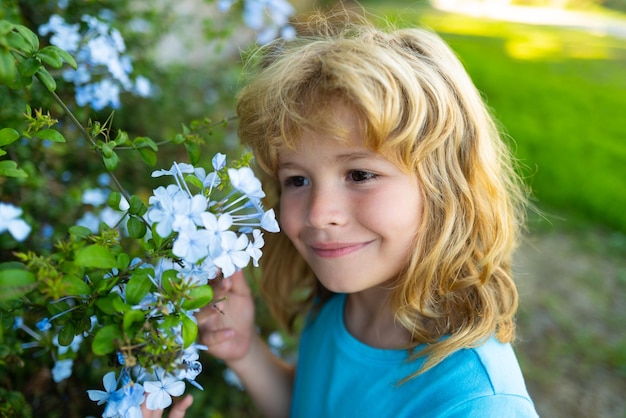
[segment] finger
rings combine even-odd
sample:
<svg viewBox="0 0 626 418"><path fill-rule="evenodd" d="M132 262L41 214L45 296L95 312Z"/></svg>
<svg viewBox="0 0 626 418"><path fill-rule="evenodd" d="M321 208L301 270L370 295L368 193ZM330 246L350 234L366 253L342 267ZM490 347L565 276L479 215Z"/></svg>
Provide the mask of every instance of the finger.
<svg viewBox="0 0 626 418"><path fill-rule="evenodd" d="M251 293L250 288L247 282L243 271L239 270L234 273L229 279L231 283L231 291L237 294L248 295Z"/></svg>
<svg viewBox="0 0 626 418"><path fill-rule="evenodd" d="M201 337L202 343L208 347L214 346L224 342L234 337L236 332L230 328L223 328L223 329L211 331L212 332L201 333Z"/></svg>
<svg viewBox="0 0 626 418"><path fill-rule="evenodd" d="M169 418L184 418L187 409L192 405L193 401L193 397L190 395L186 395L183 399L175 403L171 409L169 414Z"/></svg>
<svg viewBox="0 0 626 418"><path fill-rule="evenodd" d="M142 417L145 418L160 418L162 417L163 409L153 410L148 409L145 403L145 401L141 406Z"/></svg>

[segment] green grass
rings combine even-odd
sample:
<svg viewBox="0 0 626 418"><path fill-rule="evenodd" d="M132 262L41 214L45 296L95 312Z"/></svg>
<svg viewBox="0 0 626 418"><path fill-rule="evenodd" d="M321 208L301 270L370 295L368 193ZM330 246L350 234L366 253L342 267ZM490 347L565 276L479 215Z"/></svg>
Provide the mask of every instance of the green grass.
<svg viewBox="0 0 626 418"><path fill-rule="evenodd" d="M491 21L437 12L425 7L397 8L388 4L384 6L368 7L370 11L400 25L425 25L440 33L457 53L513 144L527 180L540 207L564 213L570 222L594 222L626 233L626 41L577 31Z"/></svg>

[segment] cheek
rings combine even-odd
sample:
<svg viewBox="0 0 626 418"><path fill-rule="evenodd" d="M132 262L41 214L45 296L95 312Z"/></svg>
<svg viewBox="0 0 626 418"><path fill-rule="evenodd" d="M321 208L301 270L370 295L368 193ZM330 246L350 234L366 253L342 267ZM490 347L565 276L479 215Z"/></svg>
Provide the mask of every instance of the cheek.
<svg viewBox="0 0 626 418"><path fill-rule="evenodd" d="M280 204L280 211L279 224L282 230L292 242L297 235L299 222L298 221L300 212L294 199L285 198L281 195Z"/></svg>

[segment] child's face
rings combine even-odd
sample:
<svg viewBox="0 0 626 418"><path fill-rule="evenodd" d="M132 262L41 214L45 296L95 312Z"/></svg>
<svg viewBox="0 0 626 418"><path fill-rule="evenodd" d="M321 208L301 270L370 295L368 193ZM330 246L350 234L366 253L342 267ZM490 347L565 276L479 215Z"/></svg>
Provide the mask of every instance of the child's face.
<svg viewBox="0 0 626 418"><path fill-rule="evenodd" d="M280 219L281 227L325 287L334 292L353 293L375 287L396 277L409 258L422 213L422 200L416 176L404 172L382 156L364 147L353 113L345 106L336 106L335 110L350 133L350 141L346 143L305 130L295 150L288 150L280 153L278 177L281 184Z"/></svg>

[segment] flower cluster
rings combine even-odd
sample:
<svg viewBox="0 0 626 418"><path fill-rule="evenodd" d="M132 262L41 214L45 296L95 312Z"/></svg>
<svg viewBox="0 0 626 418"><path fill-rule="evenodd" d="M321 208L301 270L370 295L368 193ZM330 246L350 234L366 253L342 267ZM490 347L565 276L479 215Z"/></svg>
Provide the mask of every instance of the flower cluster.
<svg viewBox="0 0 626 418"><path fill-rule="evenodd" d="M55 14L50 17L49 21L38 28L41 36L51 35L50 43L74 55L77 63L77 69L68 69L63 72L63 78L75 85L75 95L76 103L80 106L90 105L94 110L100 110L108 106L119 109L120 105L119 95L123 92L129 92L144 97L150 96L152 88L150 83L145 77L139 76L131 80L133 68L130 56L124 54L126 50L124 39L118 30L110 26L111 14L105 10L100 13L100 18L84 14L81 20L88 28L81 33L81 23L68 24L63 17Z"/></svg>
<svg viewBox="0 0 626 418"><path fill-rule="evenodd" d="M146 216L154 237L164 240L171 239L171 258L165 256L153 265L136 260L130 264L140 271L147 271L148 280L142 281L150 290L137 297L135 284L139 279L133 279L112 289L127 304L132 304L130 312L142 311L139 321L153 322L158 325L160 335L174 341L174 345L162 347L174 353L169 364L144 365L137 362L138 355L131 349L121 346L117 351L117 360L123 367L117 379L112 371L103 380L105 391L92 390L88 392L91 399L106 406L103 416L134 417L145 399L147 409L163 409L171 404L171 397L181 395L185 389L184 381L199 387L195 379L202 369L197 350L203 348L186 335L190 323L195 324L194 312L210 301L212 294L207 285L208 281L217 277L220 270L223 277L227 277L251 263L257 265L264 242L262 230L277 233L279 229L273 210L264 210L260 201L264 196L260 182L248 166L227 167L224 154L217 154L212 160L213 170L207 173L204 168L175 162L169 170L155 170L152 177L173 176L174 184L157 187L150 198ZM176 313L183 321L174 320L170 313ZM183 297L178 299L176 289L182 290ZM110 277L114 277L118 272L112 271Z"/></svg>
<svg viewBox="0 0 626 418"><path fill-rule="evenodd" d="M294 15L295 11L292 5L285 0L243 0L243 20L245 25L254 30L257 34L257 41L261 44L267 44L278 36L284 39L292 39L295 35L295 29L289 23L289 18ZM228 11L238 0L218 0L217 5L219 10L223 12Z"/></svg>
<svg viewBox="0 0 626 418"><path fill-rule="evenodd" d="M264 244L261 229L271 232L278 232L278 225L273 210L264 211L260 201L265 195L261 187L261 183L248 166L225 169L225 155L217 154L212 161L214 171L207 174L203 168L195 168L189 164L174 164L170 170L160 170L153 173L154 178L169 174L174 177L176 184L157 188L149 200L150 208L147 214L148 220L156 224L156 232L163 237L167 237L173 232L177 233L173 246L173 254L194 269L205 272L206 278L211 279L215 277L219 268L225 278L231 275L237 270L245 267L252 258L255 267L261 254L260 249ZM229 179L231 190L218 200L212 199L212 193L224 190L223 178ZM189 189L187 181L199 187L199 192L194 194Z"/></svg>

